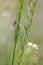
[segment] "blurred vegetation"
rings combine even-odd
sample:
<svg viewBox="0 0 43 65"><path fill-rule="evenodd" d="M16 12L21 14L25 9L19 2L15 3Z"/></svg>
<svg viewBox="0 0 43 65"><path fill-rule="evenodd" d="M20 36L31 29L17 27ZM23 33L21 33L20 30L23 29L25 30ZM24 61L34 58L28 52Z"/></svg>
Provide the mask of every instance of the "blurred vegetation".
<svg viewBox="0 0 43 65"><path fill-rule="evenodd" d="M42 65L43 63L43 28L42 30L43 26L43 7L42 9L43 4L43 0L38 1L36 0L0 0L0 65ZM38 55L38 50L33 49L33 46L28 46L27 44L28 42L32 42L34 44L35 42L38 46L39 44L39 53ZM10 25L16 20L17 24L17 26L15 30L11 30L9 29Z"/></svg>

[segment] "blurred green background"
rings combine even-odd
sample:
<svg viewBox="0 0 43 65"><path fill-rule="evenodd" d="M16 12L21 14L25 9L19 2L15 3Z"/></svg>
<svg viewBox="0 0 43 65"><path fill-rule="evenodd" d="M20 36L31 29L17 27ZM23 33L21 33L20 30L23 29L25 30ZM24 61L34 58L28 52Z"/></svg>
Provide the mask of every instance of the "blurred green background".
<svg viewBox="0 0 43 65"><path fill-rule="evenodd" d="M15 19L16 18L17 8L18 0L0 0L0 65L11 65L12 58L13 50L13 33L14 35L13 31L9 30L9 28L11 24ZM38 60L38 64L41 65L43 65L43 0L38 0L38 1L35 12L33 19L33 22L29 30L29 40L30 42L34 42L38 44L39 48Z"/></svg>

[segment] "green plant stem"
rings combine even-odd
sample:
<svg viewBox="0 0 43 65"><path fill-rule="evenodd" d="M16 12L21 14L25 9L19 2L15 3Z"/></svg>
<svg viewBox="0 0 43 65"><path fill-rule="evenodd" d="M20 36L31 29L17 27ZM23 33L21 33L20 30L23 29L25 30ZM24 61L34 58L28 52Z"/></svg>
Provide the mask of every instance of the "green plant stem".
<svg viewBox="0 0 43 65"><path fill-rule="evenodd" d="M15 54L16 46L18 38L20 32L20 28L19 25L21 17L23 6L23 0L19 0L19 4L18 15L17 13L18 17L18 21L16 22L18 22L17 27L15 31L14 40L14 48L12 61L12 65L14 64Z"/></svg>
<svg viewBox="0 0 43 65"><path fill-rule="evenodd" d="M27 13L26 17L25 18L28 20L26 22L30 22L28 25L24 26L25 30L26 33L25 33L24 39L23 40L21 48L22 47L22 52L19 58L19 62L18 65L20 65L21 64L22 57L24 52L24 48L26 43L26 37L27 37L27 33L32 23L33 15L34 15L34 9L36 7L37 0L32 0L31 4L32 4L32 6L30 5L30 8L29 9L30 11ZM31 16L28 15L28 13L31 14ZM32 17L31 17L32 16ZM28 19L27 19L28 18ZM24 43L25 43L25 44Z"/></svg>

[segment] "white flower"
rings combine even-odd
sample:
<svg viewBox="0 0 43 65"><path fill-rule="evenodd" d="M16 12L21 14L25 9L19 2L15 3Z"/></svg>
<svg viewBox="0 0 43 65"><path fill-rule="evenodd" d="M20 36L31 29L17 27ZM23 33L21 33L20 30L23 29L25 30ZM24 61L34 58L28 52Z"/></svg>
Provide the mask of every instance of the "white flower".
<svg viewBox="0 0 43 65"><path fill-rule="evenodd" d="M37 50L38 50L38 45L34 43L34 45L32 42L28 42L27 44L30 48L32 45L32 49L33 48Z"/></svg>
<svg viewBox="0 0 43 65"><path fill-rule="evenodd" d="M32 46L34 44L31 42L26 43L29 45L27 46Z"/></svg>
<svg viewBox="0 0 43 65"><path fill-rule="evenodd" d="M37 44L33 44L33 48L37 50L38 50L38 45Z"/></svg>

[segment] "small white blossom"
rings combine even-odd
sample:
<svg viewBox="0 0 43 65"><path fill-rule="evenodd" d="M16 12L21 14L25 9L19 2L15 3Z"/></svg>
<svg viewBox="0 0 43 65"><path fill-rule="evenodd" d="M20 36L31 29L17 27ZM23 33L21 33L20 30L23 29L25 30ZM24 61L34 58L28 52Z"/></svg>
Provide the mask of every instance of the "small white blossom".
<svg viewBox="0 0 43 65"><path fill-rule="evenodd" d="M37 50L38 50L38 45L37 44L33 44L33 48Z"/></svg>
<svg viewBox="0 0 43 65"><path fill-rule="evenodd" d="M29 45L27 46L32 46L34 44L31 42L26 43Z"/></svg>
<svg viewBox="0 0 43 65"><path fill-rule="evenodd" d="M32 42L28 42L27 44L30 48L32 45L32 49L33 48L37 50L38 50L38 45L34 43L34 45Z"/></svg>

